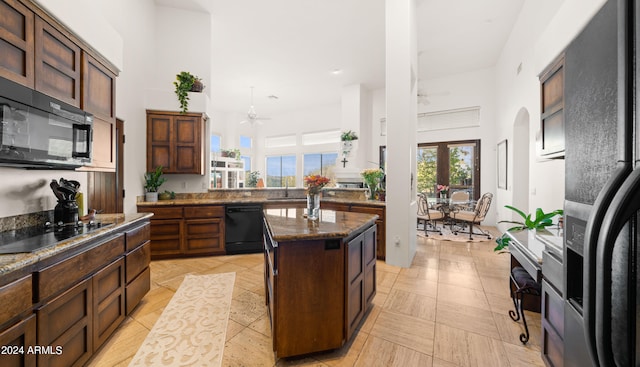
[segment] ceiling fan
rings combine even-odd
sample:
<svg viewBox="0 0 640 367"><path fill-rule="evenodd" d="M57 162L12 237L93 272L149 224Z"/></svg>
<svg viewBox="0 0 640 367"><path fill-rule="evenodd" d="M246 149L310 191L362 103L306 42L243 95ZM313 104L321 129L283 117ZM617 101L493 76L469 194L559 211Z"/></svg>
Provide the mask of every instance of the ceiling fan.
<svg viewBox="0 0 640 367"><path fill-rule="evenodd" d="M262 124L264 120L268 120L271 118L265 117L259 117L255 109L253 101L253 91L254 87L252 85L251 90L251 104L249 109L247 113L247 119L240 122L240 124L243 124L249 122L252 126L257 122L258 124Z"/></svg>

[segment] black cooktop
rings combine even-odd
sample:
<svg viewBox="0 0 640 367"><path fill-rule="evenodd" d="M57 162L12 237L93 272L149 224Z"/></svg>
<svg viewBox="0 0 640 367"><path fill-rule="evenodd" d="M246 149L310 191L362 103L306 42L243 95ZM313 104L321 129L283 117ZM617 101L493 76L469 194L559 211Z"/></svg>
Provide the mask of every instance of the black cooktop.
<svg viewBox="0 0 640 367"><path fill-rule="evenodd" d="M0 254L28 253L48 247L53 246L62 241L93 232L100 229L113 225L113 223L93 222L84 223L78 222L77 224L53 225L49 223L42 225L13 230L0 233Z"/></svg>

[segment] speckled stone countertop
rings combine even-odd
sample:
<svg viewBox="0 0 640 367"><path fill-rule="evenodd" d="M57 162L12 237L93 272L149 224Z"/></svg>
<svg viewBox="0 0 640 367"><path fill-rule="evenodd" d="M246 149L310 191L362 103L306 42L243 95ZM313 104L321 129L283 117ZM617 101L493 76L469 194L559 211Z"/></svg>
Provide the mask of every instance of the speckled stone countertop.
<svg viewBox="0 0 640 367"><path fill-rule="evenodd" d="M271 234L274 241L281 242L299 240L310 240L336 238L345 238L362 228L373 225L378 216L371 214L326 210L320 210L320 216L318 220L312 221L308 220L304 215L304 209L300 208L287 208L283 209L264 209L265 218Z"/></svg>
<svg viewBox="0 0 640 367"><path fill-rule="evenodd" d="M144 201L144 196L138 196L136 206L169 206L192 205L215 205L251 203L254 204L263 204L267 203L280 204L303 202L306 200L304 189L296 188L286 190L282 189L241 189L215 190L204 193L177 193L175 199L164 200L160 200L156 202L148 202ZM384 207L386 202L365 199L364 192L359 189L325 189L321 200L336 203L357 204Z"/></svg>
<svg viewBox="0 0 640 367"><path fill-rule="evenodd" d="M4 277L8 274L16 271L25 269L29 272L30 267L41 261L54 256L81 246L94 237L116 232L123 227L144 219L149 218L154 214L146 213L135 213L131 214L102 214L96 215L96 219L105 223L113 223L115 224L95 231L88 234L78 236L68 240L62 241L53 246L43 248L33 252L13 254L0 255L0 277Z"/></svg>

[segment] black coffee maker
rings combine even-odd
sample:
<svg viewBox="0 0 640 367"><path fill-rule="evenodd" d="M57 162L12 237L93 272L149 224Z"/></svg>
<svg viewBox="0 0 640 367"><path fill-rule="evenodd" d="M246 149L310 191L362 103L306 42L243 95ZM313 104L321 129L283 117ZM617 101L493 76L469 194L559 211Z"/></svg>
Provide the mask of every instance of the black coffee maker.
<svg viewBox="0 0 640 367"><path fill-rule="evenodd" d="M79 214L78 205L76 201L76 195L80 186L79 182L72 180L65 180L64 178L60 178L59 184L55 179L49 184L58 200L58 202L54 209L54 223L57 225L61 223L65 225L69 224L76 225L79 220Z"/></svg>

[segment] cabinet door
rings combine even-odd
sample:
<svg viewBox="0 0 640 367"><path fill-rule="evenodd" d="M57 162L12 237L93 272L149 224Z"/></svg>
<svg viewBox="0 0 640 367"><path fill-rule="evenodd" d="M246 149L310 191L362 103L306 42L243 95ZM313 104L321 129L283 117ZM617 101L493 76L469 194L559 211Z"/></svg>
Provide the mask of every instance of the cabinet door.
<svg viewBox="0 0 640 367"><path fill-rule="evenodd" d="M213 254L225 254L225 249L224 236L222 236L222 227L223 223L221 218L213 218L211 219L193 219L185 221L185 233L186 237L185 252L188 254L200 254L204 253Z"/></svg>
<svg viewBox="0 0 640 367"><path fill-rule="evenodd" d="M27 353L28 348L36 345L36 315L32 315L5 330L0 333L0 346L7 347L11 350L23 350L24 353L3 354L1 359L3 367L32 367L36 366L36 355L32 353Z"/></svg>
<svg viewBox="0 0 640 367"><path fill-rule="evenodd" d="M376 293L376 250L377 236L376 227L375 225L364 232L364 265L365 269L364 278L364 293L365 311L368 309Z"/></svg>
<svg viewBox="0 0 640 367"><path fill-rule="evenodd" d="M16 0L0 0L0 41L0 76L31 88L34 88L34 13Z"/></svg>
<svg viewBox="0 0 640 367"><path fill-rule="evenodd" d="M125 299L124 258L120 258L104 268L92 277L93 297L92 303L93 309L93 351L95 352L107 339L111 335L124 319L125 315Z"/></svg>
<svg viewBox="0 0 640 367"><path fill-rule="evenodd" d="M174 168L173 159L173 152L171 146L171 138L173 135L173 120L171 116L167 115L155 115L151 114L147 116L147 172L153 172L157 166L162 166L164 173L173 172Z"/></svg>
<svg viewBox="0 0 640 367"><path fill-rule="evenodd" d="M346 299L347 341L351 336L359 324L365 313L365 266L364 262L365 244L365 235L362 233L347 243L347 267L346 271L347 279L346 287L347 289Z"/></svg>
<svg viewBox="0 0 640 367"><path fill-rule="evenodd" d="M164 256L183 254L182 238L183 228L183 220L174 219L170 220L151 220L151 255L152 259Z"/></svg>
<svg viewBox="0 0 640 367"><path fill-rule="evenodd" d="M175 153L176 157L175 168L175 173L181 173L204 174L202 154L202 132L203 126L201 118L192 116L175 116Z"/></svg>
<svg viewBox="0 0 640 367"><path fill-rule="evenodd" d="M64 352L60 354L38 354L37 361L39 366L82 366L92 355L93 349L92 296L92 281L88 279L73 287L37 311L37 345L44 346L61 346Z"/></svg>
<svg viewBox="0 0 640 367"><path fill-rule="evenodd" d="M81 51L80 47L75 44L59 31L43 20L36 16L35 21L35 89L76 107L80 107L80 89L81 67L80 59Z"/></svg>
<svg viewBox="0 0 640 367"><path fill-rule="evenodd" d="M82 52L82 108L86 111L94 114L92 150L92 163L89 167L93 169L98 169L102 171L115 171L116 164L115 97L115 87L116 75L91 56L85 52Z"/></svg>

